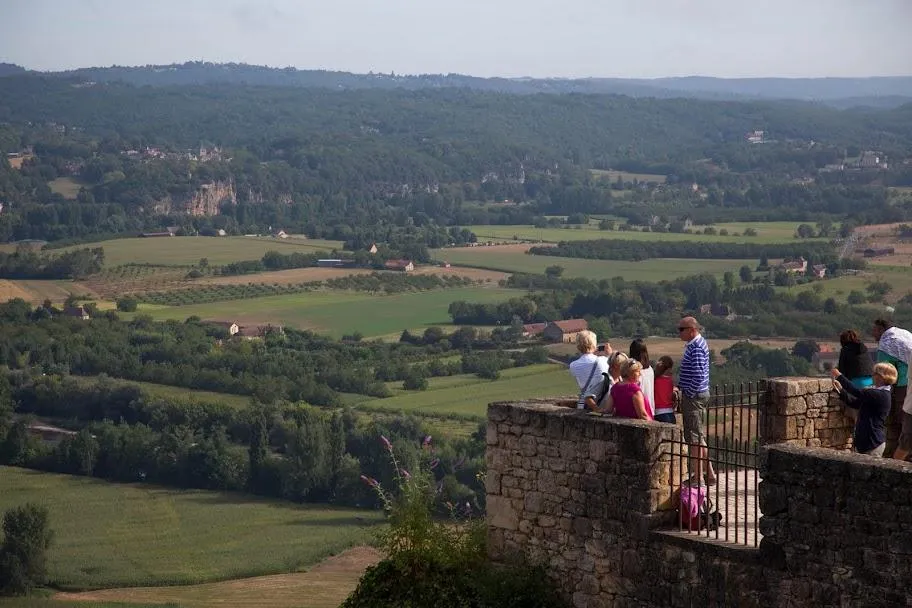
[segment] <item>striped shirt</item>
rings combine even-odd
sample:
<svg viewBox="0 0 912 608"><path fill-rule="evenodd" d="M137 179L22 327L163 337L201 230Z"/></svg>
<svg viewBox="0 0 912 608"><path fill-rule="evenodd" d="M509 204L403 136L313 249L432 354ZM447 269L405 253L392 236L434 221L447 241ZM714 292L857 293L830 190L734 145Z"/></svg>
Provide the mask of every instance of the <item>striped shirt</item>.
<svg viewBox="0 0 912 608"><path fill-rule="evenodd" d="M702 335L698 334L686 344L679 368L678 386L686 396L693 397L700 393L709 392L709 350L706 341Z"/></svg>

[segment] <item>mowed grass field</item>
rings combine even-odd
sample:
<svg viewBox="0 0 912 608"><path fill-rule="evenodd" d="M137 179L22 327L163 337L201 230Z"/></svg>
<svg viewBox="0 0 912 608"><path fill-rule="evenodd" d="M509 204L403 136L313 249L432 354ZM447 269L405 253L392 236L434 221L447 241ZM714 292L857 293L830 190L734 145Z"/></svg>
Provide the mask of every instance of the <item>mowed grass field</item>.
<svg viewBox="0 0 912 608"><path fill-rule="evenodd" d="M461 375L429 379L429 388L425 391L403 391L400 383L389 383L395 394L390 398L367 400L361 405L365 408L410 413L417 412L442 415L451 414L476 416L480 418L486 415L487 406L490 402L576 395L578 388L564 365L550 363L503 370L498 380L485 380L473 375Z"/></svg>
<svg viewBox="0 0 912 608"><path fill-rule="evenodd" d="M191 490L178 490L128 484L113 484L89 478L45 473L9 467L0 467L0 511L31 501L48 507L55 538L49 554L50 583L57 588L81 589L193 583L298 571L340 551L367 542L381 517L379 512L311 505L303 505L236 494Z"/></svg>
<svg viewBox="0 0 912 608"><path fill-rule="evenodd" d="M726 271L738 272L739 268L746 264L754 269L757 259L713 260L681 259L654 259L637 262L608 260L596 260L527 254L518 246L501 246L445 249L431 251L436 259L446 260L456 265L460 264L501 271L540 274L549 266L558 265L564 268L563 277L572 278L608 279L619 276L628 280L651 281L667 280L707 272L721 276Z"/></svg>
<svg viewBox="0 0 912 608"><path fill-rule="evenodd" d="M749 226L757 231L757 236L710 235L678 233L665 233L630 231L609 231L599 230L596 223L568 228L537 228L531 225L484 225L466 226L482 241L491 239L507 241L516 238L523 240L538 240L549 242L607 239L630 240L654 242L679 242L683 241L768 244L794 241L794 234L799 222L756 222L752 223L726 223L714 225L717 230L724 229L729 231L742 233ZM700 231L705 227L699 226Z"/></svg>
<svg viewBox="0 0 912 608"><path fill-rule="evenodd" d="M132 263L160 265L196 265L201 258L207 258L211 265L220 265L238 261L260 259L268 251L273 250L283 253L301 252L310 253L323 250L341 249L343 242L337 241L298 239L279 239L268 237L217 237L177 236L173 237L162 237L118 239L75 246L67 249L103 247L105 254L105 266L109 267Z"/></svg>
<svg viewBox="0 0 912 608"><path fill-rule="evenodd" d="M240 324L276 324L310 330L336 337L357 332L366 337L382 336L407 329L449 324L451 319L447 311L452 302L460 300L476 303L495 303L523 295L523 291L497 288L472 287L383 296L354 292L322 291L175 307L147 305L141 305L139 312L151 315L156 320L174 319L181 320L194 315L211 320L231 320Z"/></svg>
<svg viewBox="0 0 912 608"><path fill-rule="evenodd" d="M60 195L69 200L75 200L80 190L83 186L81 183L74 179L69 177L60 177L48 182L48 186L52 192Z"/></svg>

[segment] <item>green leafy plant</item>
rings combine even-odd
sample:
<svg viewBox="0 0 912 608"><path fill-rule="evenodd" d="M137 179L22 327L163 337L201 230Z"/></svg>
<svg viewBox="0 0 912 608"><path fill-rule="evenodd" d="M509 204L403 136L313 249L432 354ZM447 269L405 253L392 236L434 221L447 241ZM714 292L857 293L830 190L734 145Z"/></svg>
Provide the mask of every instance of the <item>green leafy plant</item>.
<svg viewBox="0 0 912 608"><path fill-rule="evenodd" d="M469 607L488 608L558 608L566 605L551 585L543 569L518 561L510 565L492 564L487 560L484 519L475 516L470 504L459 506L447 502L450 518L441 519L434 516L435 499L439 486L434 480L433 471L439 466L429 437L422 442L419 462L424 464L414 474L402 467L392 445L385 437L381 437L394 469L395 491L386 490L373 478L362 476L362 480L375 490L388 516L388 525L377 539L387 558L366 572L355 591L343 604L343 608L368 608L394 606L405 608L458 608Z"/></svg>

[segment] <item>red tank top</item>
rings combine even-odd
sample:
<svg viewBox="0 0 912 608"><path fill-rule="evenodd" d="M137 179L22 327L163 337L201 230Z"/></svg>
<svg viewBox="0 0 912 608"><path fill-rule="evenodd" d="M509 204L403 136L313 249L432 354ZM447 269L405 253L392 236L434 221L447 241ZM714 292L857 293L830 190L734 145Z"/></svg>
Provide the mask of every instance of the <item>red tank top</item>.
<svg viewBox="0 0 912 608"><path fill-rule="evenodd" d="M672 376L659 376L654 379L654 391L655 405L656 409L668 409L673 407L673 391L674 389Z"/></svg>

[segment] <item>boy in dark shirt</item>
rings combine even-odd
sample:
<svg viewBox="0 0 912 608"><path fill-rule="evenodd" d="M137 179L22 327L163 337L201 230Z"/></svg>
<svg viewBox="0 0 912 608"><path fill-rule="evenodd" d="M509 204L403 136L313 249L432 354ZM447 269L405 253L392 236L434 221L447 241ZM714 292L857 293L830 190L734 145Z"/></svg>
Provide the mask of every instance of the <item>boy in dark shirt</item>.
<svg viewBox="0 0 912 608"><path fill-rule="evenodd" d="M885 420L891 409L891 385L897 381L897 370L893 365L886 363L879 363L874 366L873 375L874 388L859 389L835 367L831 372L834 379L834 386L847 406L858 410L857 420L854 431L854 448L859 453L882 457L885 449ZM846 399L849 394L855 399Z"/></svg>

